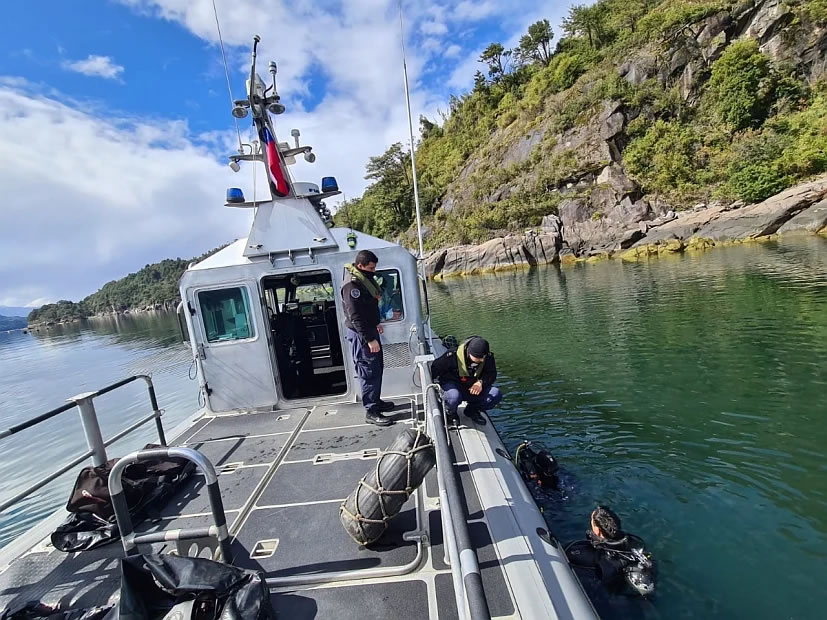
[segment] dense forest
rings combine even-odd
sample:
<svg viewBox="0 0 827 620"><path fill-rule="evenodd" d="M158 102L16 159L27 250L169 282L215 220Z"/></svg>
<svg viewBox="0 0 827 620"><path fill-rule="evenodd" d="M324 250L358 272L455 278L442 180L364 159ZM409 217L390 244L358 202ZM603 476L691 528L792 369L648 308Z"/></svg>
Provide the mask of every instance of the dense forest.
<svg viewBox="0 0 827 620"><path fill-rule="evenodd" d="M195 258L186 260L180 258L163 260L157 263L147 265L142 269L123 278L109 282L96 292L77 302L62 300L56 303L45 305L31 312L27 318L29 324L55 322L62 322L85 318L97 314L114 312L151 307L168 307L179 301L178 281L190 263L201 261L227 245L223 245Z"/></svg>
<svg viewBox="0 0 827 620"><path fill-rule="evenodd" d="M538 225L543 215L555 213L563 194L584 176L614 161L640 186L645 197L653 196L677 210L711 200L757 202L804 178L827 170L827 85L824 80L824 28L827 24L827 0L786 0L780 3L737 0L601 0L594 4L571 7L558 40L547 19L531 25L514 50L492 42L482 54L471 92L451 97L449 106L436 121L421 116L416 158L428 248L484 241L500 233ZM336 215L336 223L413 245L414 217L410 155L398 142L368 161L366 178L372 182L361 197L344 203ZM607 107L624 111L625 119L610 147L618 153L582 157L582 150L566 147L608 130L594 122ZM797 48L816 35L814 53L807 49L796 56ZM589 192L594 188L576 186L574 191Z"/></svg>

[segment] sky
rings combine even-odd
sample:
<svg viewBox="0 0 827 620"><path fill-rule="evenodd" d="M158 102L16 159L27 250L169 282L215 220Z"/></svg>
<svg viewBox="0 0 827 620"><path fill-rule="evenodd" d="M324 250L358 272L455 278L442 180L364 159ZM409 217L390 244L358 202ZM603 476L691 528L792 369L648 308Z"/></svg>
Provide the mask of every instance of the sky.
<svg viewBox="0 0 827 620"><path fill-rule="evenodd" d="M226 156L238 148L211 0L42 0L36 3L7 3L0 31L0 185L6 196L0 208L0 306L37 306L62 299L79 300L106 283L164 258L189 258L248 233L251 213L223 206L227 187L241 187L249 199L253 190L252 166L247 163L237 175L228 168ZM288 112L274 119L279 140L290 140L290 130L297 127L318 158L313 165L301 161L290 169L295 179L318 182L322 176L335 176L346 197L356 197L365 189L364 167L370 156L380 154L393 142L408 143L397 2L374 0L216 0L234 98L243 98L253 34L260 34L259 73L268 80L267 62L278 62L278 88ZM556 33L570 3L545 0L403 0L406 49L414 123L421 113L435 120L451 96L470 89L480 52L493 40L512 46L536 19L549 18ZM249 117L238 124L245 143L253 136ZM258 170L258 192L263 192L263 167Z"/></svg>

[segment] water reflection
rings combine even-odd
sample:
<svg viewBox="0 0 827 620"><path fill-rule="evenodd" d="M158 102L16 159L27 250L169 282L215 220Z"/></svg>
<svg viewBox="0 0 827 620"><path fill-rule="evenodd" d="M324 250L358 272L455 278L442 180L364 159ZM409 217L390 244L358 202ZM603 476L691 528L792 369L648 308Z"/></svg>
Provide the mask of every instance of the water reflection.
<svg viewBox="0 0 827 620"><path fill-rule="evenodd" d="M526 273L504 273L444 282L433 287L434 325L440 333L488 336L504 374L501 387L508 393L495 421L510 449L525 437L543 441L560 461L572 483L561 498L546 498L546 516L562 541L582 537L590 509L600 501L616 507L630 530L643 536L661 560L661 586L654 605L598 600L603 617L645 616L790 617L815 615L814 599L758 596L754 592L818 592L820 568L827 557L827 478L825 473L827 356L827 239L807 237L635 263L611 262L542 268Z"/></svg>
<svg viewBox="0 0 827 620"><path fill-rule="evenodd" d="M0 334L0 428L6 428L63 404L67 398L82 392L95 390L131 375L152 373L160 405L165 410L164 423L167 430L172 428L197 409L197 386L187 378L191 358L187 347L180 343L175 314L154 313L150 315L124 316L51 326L29 333ZM0 462L0 497L9 497L85 450L86 446L77 413L71 410L51 420L2 441L3 458ZM0 546L65 502L72 482L70 473L0 515ZM97 399L96 405L104 437L109 437L151 411L143 382L127 386ZM147 425L114 446L113 454L121 454L155 439L152 425Z"/></svg>

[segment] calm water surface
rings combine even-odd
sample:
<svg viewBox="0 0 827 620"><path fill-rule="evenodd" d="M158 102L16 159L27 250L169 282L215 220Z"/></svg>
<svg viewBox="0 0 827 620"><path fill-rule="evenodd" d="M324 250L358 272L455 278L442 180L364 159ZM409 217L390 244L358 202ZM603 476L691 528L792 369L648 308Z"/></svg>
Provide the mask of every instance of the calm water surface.
<svg viewBox="0 0 827 620"><path fill-rule="evenodd" d="M614 261L434 283L431 288L435 327L441 333L486 335L496 353L506 399L492 417L510 449L525 437L541 441L555 454L564 469L562 490L540 498L545 514L559 540L582 538L591 508L600 501L620 512L626 529L643 537L659 562L659 589L653 600L593 595L602 617L680 618L822 618L822 595L827 563L827 239L809 237L631 264ZM174 317L140 318L53 330L47 334L0 334L0 428L60 404L69 395L101 386L135 372L152 369L168 427L190 415L196 407L196 384L187 379L189 360L177 341ZM5 496L85 446L72 411L46 429L2 442L0 496ZM100 398L98 409L105 427L114 431L149 411L140 385ZM0 517L4 542L65 500L69 480ZM123 450L153 439L149 426L143 436L123 445Z"/></svg>

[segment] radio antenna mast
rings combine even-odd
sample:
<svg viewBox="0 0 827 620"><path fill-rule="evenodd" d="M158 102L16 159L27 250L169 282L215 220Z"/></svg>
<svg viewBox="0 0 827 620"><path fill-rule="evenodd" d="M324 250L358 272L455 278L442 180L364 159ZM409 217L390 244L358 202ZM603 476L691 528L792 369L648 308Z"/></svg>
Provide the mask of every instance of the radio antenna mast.
<svg viewBox="0 0 827 620"><path fill-rule="evenodd" d="M433 352L430 305L428 295L424 259L424 251L420 205L415 158L414 137L413 130L405 49L402 4L402 0L398 1L401 42L404 86L409 129L409 143L412 171L414 198L416 217L419 255L418 260L420 276L422 282L426 313L425 325L428 332L425 336L429 346L429 352Z"/></svg>

